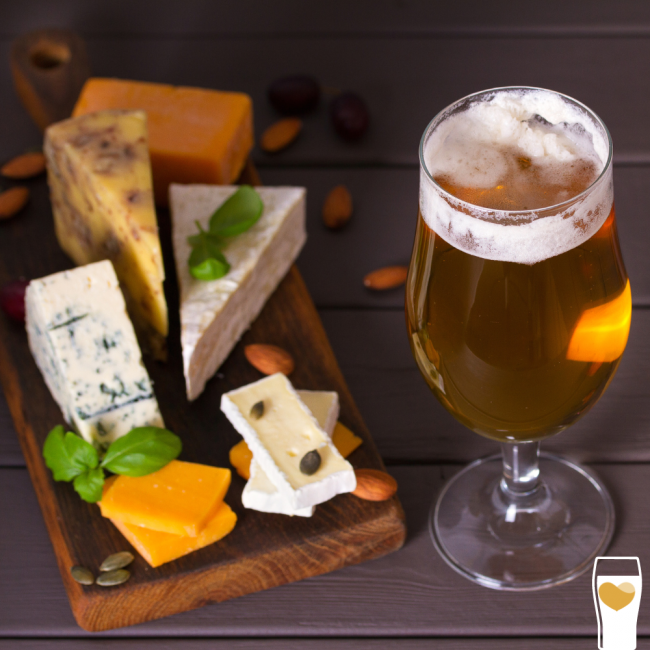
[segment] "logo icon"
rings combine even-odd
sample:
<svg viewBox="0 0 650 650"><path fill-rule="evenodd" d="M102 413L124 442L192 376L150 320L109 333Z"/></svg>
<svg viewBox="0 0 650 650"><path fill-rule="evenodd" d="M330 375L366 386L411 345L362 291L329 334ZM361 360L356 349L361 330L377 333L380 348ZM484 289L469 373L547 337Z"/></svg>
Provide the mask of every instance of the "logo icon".
<svg viewBox="0 0 650 650"><path fill-rule="evenodd" d="M598 623L598 648L602 650L634 650L636 646L636 629L642 589L642 578L639 557L597 557L594 564L592 583L594 601Z"/></svg>

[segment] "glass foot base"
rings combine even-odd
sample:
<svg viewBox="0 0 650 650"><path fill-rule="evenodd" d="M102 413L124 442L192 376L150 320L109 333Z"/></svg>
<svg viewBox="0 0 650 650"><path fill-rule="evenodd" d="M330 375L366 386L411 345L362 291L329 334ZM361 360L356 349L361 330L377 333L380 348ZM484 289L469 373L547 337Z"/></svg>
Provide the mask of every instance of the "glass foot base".
<svg viewBox="0 0 650 650"><path fill-rule="evenodd" d="M476 461L457 474L446 484L432 510L430 518L431 534L436 548L451 567L467 578L489 588L515 591L538 590L566 582L578 576L590 568L596 556L603 555L612 538L615 518L611 498L602 483L586 469L565 459L540 453L540 486L532 493L508 499L501 486L502 474L501 454Z"/></svg>

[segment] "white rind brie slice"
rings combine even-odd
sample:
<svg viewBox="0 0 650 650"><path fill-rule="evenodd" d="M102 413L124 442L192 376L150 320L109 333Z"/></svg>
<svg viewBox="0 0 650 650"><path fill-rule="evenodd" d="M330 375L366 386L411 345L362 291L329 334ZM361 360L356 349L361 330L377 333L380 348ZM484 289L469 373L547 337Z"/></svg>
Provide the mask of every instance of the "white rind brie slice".
<svg viewBox="0 0 650 650"><path fill-rule="evenodd" d="M221 408L236 429L244 438L258 464L294 510L310 507L328 500L336 495L354 490L356 486L356 479L353 468L340 454L307 407L303 403L287 378L279 373L222 395ZM299 468L300 462L306 453L316 448L321 456L321 466L312 476L304 475ZM264 413L258 420L251 416L251 407L259 401L264 401Z"/></svg>
<svg viewBox="0 0 650 650"><path fill-rule="evenodd" d="M142 362L141 354L131 322L127 316L125 302L111 261L102 261L31 281L25 295L26 325L30 349L50 391L60 407L68 424L74 427L87 441L104 447L136 427L164 425L148 374Z"/></svg>
<svg viewBox="0 0 650 650"><path fill-rule="evenodd" d="M245 486L242 495L242 504L247 508L269 513L276 513L294 516L310 517L314 514L315 506L299 509L294 509L283 495L267 476L253 457L250 467L250 477ZM340 412L338 394L334 392L298 390L297 394L310 411L324 431L331 437Z"/></svg>
<svg viewBox="0 0 650 650"><path fill-rule="evenodd" d="M237 186L185 185L171 184L170 189L170 206L173 228L173 245L180 292L181 341L187 396L191 401L200 395L208 381L227 357L234 346L258 315L266 302L288 271L306 241L305 220L305 189L288 187L262 187L256 188L264 204L264 211L258 222L247 231L233 238L223 252L231 267L227 275L215 281L200 281L191 276L187 263L192 249L186 240L197 232L196 220L207 230L212 213L236 191Z"/></svg>

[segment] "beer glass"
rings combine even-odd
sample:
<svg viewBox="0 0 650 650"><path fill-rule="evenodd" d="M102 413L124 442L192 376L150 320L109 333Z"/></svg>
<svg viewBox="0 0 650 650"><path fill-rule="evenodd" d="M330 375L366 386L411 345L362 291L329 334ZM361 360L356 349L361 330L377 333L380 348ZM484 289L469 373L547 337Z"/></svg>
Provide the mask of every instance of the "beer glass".
<svg viewBox="0 0 650 650"><path fill-rule="evenodd" d="M588 411L602 395L618 366L628 338L631 315L630 286L619 248L613 199L611 138L603 122L585 106L564 95L534 88L499 88L465 97L438 114L426 128L420 146L420 210L406 290L406 318L410 345L421 374L444 407L469 429L501 443L501 454L476 461L455 475L444 487L429 519L434 543L446 562L461 574L485 586L505 590L533 590L562 583L584 572L610 542L614 525L613 502L599 479L589 470L567 460L539 452L540 440L563 431ZM557 155L562 174L549 175L545 160L525 153L509 142L504 150L510 162L501 164L485 146L472 111L499 104L509 109L512 97L525 106L513 109L510 127L535 134L552 156L559 137L579 158L561 168L566 152ZM449 163L478 176L477 186L464 184L434 170ZM459 137L448 123L463 118L466 122ZM464 130L478 138L477 145L461 141ZM582 143L590 152L580 159ZM534 111L551 107L546 116ZM496 135L508 130L499 124Z"/></svg>
<svg viewBox="0 0 650 650"><path fill-rule="evenodd" d="M603 650L635 650L637 643L637 622L642 590L642 577L639 557L596 557L592 575L592 587L598 625L598 649Z"/></svg>

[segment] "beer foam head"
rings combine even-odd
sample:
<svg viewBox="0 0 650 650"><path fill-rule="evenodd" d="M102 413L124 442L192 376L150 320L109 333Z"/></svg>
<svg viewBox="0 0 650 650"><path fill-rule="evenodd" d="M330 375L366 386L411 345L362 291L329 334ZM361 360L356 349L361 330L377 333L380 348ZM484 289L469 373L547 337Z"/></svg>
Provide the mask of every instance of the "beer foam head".
<svg viewBox="0 0 650 650"><path fill-rule="evenodd" d="M609 136L603 124L593 113L573 100L547 90L522 88L509 88L483 92L461 100L444 111L431 123L423 138L421 149L420 208L426 223L438 234L457 248L484 258L532 264L574 248L594 234L609 214L613 199ZM481 207L452 196L432 179L444 177L450 185L478 190L499 187L505 177L518 174L512 168L513 153L535 166L536 178L544 185L561 187L564 178L580 165L590 167L598 177L589 189L572 198L559 192L554 203L561 203L555 208L545 205L532 210L515 211Z"/></svg>

